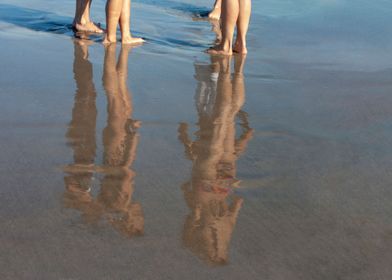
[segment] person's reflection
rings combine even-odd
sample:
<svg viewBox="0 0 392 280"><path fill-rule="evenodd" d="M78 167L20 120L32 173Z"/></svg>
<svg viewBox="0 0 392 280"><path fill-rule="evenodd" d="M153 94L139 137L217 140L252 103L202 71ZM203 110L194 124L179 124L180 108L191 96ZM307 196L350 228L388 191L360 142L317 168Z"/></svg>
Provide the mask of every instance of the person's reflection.
<svg viewBox="0 0 392 280"><path fill-rule="evenodd" d="M90 191L93 182L94 166L94 162L96 154L96 141L95 137L97 110L96 107L96 93L93 81L93 74L92 65L88 60L88 49L89 41L79 40L74 40L74 58L73 69L76 86L75 100L72 114L72 118L66 135L69 144L73 150L73 164L67 166L66 170L68 174L64 179L65 181L66 191L64 195L64 202L66 207L78 209L82 212L85 220L92 216L89 213L92 208L93 200Z"/></svg>
<svg viewBox="0 0 392 280"><path fill-rule="evenodd" d="M248 124L246 112L239 111L245 102L245 91L243 73L243 68L246 58L238 56L235 60L234 73L232 77L230 70L231 57L212 57L212 65L195 65L196 73L195 77L198 81L198 85L195 100L199 118L198 125L200 129L196 132L197 140L193 141L188 137L187 124L181 123L179 129L179 138L184 145L186 155L193 163L191 180L183 185L184 197L191 211L185 222L183 232L183 239L185 246L192 250L195 254L213 264L225 264L228 260L228 249L232 234L243 200L232 192L233 188L239 186L239 182L236 178L236 161L245 148L252 135L252 130ZM240 137L236 138L235 117L239 117L242 130Z"/></svg>
<svg viewBox="0 0 392 280"><path fill-rule="evenodd" d="M126 83L129 47L122 47L117 64L116 63L116 45L110 45L105 50L105 55L103 77L103 85L106 93L108 105L107 109L108 113L107 124L103 132L104 162L101 167L94 165L96 145L95 135L96 119L95 92L92 80L92 70L91 63L87 60L88 54L87 46L77 41L75 45L75 55L74 70L77 89L71 124L68 130L67 137L74 153L74 164L66 167L67 176L65 177L66 191L64 195L64 206L79 210L87 223L97 223L103 219L114 227L119 232L128 237L143 234L144 220L140 204L132 201L133 188L135 173L131 168L135 159L138 137L137 129L141 123L131 119L132 107L130 96ZM94 172L104 173L104 177L101 181L101 187L97 198L93 197L90 192Z"/></svg>
<svg viewBox="0 0 392 280"><path fill-rule="evenodd" d="M108 114L107 125L103 132L104 156L104 171L105 175L102 181L101 190L97 200L107 213L110 213L109 222L120 232L128 236L139 235L143 233L144 224L144 220L140 203L132 202L132 196L134 189L134 182L135 172L129 168L134 163L139 134L136 129L140 126L140 122L129 118L132 113L132 106L129 92L126 84L129 46L122 46L117 65L116 64L116 45L112 44L106 47L104 65L103 84L106 92L108 104L107 107Z"/></svg>

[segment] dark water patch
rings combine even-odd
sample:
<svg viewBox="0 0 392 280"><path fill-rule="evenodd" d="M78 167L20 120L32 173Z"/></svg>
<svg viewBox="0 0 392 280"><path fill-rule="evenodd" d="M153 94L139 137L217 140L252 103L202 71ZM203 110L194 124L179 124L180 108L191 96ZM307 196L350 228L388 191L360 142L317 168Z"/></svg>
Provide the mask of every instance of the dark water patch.
<svg viewBox="0 0 392 280"><path fill-rule="evenodd" d="M0 21L8 23L35 31L52 33L70 36L78 38L81 37L80 34L75 33L72 26L73 17L64 16L53 13L46 11L31 9L23 7L13 5L5 4L0 4ZM101 35L93 35L88 37L91 39L98 40Z"/></svg>
<svg viewBox="0 0 392 280"><path fill-rule="evenodd" d="M0 20L9 23L22 27L38 31L48 32L60 34L72 34L72 18L45 11L31 9L17 6L4 4L0 4Z"/></svg>

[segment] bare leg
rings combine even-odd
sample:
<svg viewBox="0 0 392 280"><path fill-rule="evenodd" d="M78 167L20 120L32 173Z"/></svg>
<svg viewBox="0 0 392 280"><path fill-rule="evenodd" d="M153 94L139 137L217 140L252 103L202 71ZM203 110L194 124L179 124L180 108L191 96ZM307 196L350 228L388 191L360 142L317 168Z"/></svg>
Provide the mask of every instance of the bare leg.
<svg viewBox="0 0 392 280"><path fill-rule="evenodd" d="M75 17L74 16L73 26L77 31L82 32L86 32L103 33L103 30L94 24L90 19L90 14L91 0L76 0Z"/></svg>
<svg viewBox="0 0 392 280"><path fill-rule="evenodd" d="M208 17L213 20L219 20L221 15L221 10L222 0L216 0L212 11L209 13Z"/></svg>
<svg viewBox="0 0 392 280"><path fill-rule="evenodd" d="M139 44L144 42L143 38L138 38L132 37L130 30L130 22L131 0L123 0L123 3L120 18L120 26L122 37L122 44Z"/></svg>
<svg viewBox="0 0 392 280"><path fill-rule="evenodd" d="M215 44L220 44L222 39L222 33L220 25L220 23L221 22L213 20L215 21L210 21L210 22L212 26L212 30L216 35L216 37Z"/></svg>
<svg viewBox="0 0 392 280"><path fill-rule="evenodd" d="M76 0L75 14L73 24L73 25L75 28L77 24L81 25L85 25L87 23L86 18L87 15L88 17L88 13L86 16L86 10L88 10L88 4L89 0Z"/></svg>
<svg viewBox="0 0 392 280"><path fill-rule="evenodd" d="M83 11L82 9L81 19L81 23L84 24L88 24L90 21L90 9L92 1L93 0L78 0L85 2L84 7Z"/></svg>
<svg viewBox="0 0 392 280"><path fill-rule="evenodd" d="M134 190L133 178L137 174L130 168L135 158L139 135L136 131L136 127L129 127L130 117L132 110L132 104L130 98L130 93L126 84L128 69L128 56L129 50L128 46L122 47L116 66L116 44L110 44L105 47L103 82L104 89L106 93L108 105L107 110L108 115L107 120L107 125L104 130L103 134L105 175L102 181L101 188L97 200L107 212L108 222L117 230L128 237L135 235L140 235L143 233L144 221L141 205L131 201Z"/></svg>
<svg viewBox="0 0 392 280"><path fill-rule="evenodd" d="M116 36L117 26L119 22L120 17L123 5L123 0L108 0L106 6L106 21L107 31L103 42L104 44L115 43L116 41Z"/></svg>
<svg viewBox="0 0 392 280"><path fill-rule="evenodd" d="M89 0L88 8L86 12L83 16L86 18L87 22L87 26L91 32L99 33L103 33L103 29L99 27L101 26L98 23L98 27L93 21L90 20L90 12L92 1L93 0Z"/></svg>
<svg viewBox="0 0 392 280"><path fill-rule="evenodd" d="M251 11L251 0L239 0L239 15L237 21L237 34L235 43L233 49L234 52L242 54L246 54L247 53L246 42L246 36L248 29Z"/></svg>
<svg viewBox="0 0 392 280"><path fill-rule="evenodd" d="M218 55L232 55L232 49L234 30L239 14L239 0L222 0L222 42L215 47L208 50L207 52L211 54Z"/></svg>

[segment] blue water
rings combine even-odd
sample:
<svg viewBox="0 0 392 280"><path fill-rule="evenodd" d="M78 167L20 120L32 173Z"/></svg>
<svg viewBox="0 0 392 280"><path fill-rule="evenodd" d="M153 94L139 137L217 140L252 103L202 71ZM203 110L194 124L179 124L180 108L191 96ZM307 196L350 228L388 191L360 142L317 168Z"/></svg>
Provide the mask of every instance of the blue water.
<svg viewBox="0 0 392 280"><path fill-rule="evenodd" d="M368 69L378 69L388 67L391 55L388 50L392 45L392 26L390 18L392 11L392 4L387 1L358 1L354 3L342 0L296 1L283 0L277 1L265 0L263 1L253 1L253 9L248 38L250 51L258 57L273 58L283 58L297 63L313 63L319 67L338 67ZM195 52L200 52L212 45L214 36L207 21L195 21L195 19L205 17L212 5L212 1L173 1L138 0L133 3L132 12L132 29L134 34L146 38L154 52L177 52L190 55ZM0 5L0 22L37 31L50 32L72 36L70 23L73 17L74 1L62 1L61 5L44 1L13 1L1 0ZM91 13L94 20L104 24L105 20L104 9L105 1L94 1ZM92 40L101 41L99 37L93 36ZM292 51L286 52L286 46L290 46Z"/></svg>

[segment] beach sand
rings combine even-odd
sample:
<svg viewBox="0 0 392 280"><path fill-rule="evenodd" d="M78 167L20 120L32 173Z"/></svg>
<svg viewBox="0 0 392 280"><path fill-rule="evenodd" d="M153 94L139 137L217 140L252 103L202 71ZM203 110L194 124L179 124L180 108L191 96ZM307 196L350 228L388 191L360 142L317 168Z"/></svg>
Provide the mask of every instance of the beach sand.
<svg viewBox="0 0 392 280"><path fill-rule="evenodd" d="M201 19L212 5L211 1L138 1L133 3L132 26L135 35L145 37L147 42L142 47L105 49L100 43L101 37L92 35L90 42L73 38L71 27L74 1L0 1L0 179L0 279L170 279L357 280L392 279L392 172L392 80L392 29L389 17L392 5L384 1L370 4L363 0L350 5L345 1L255 1L249 35L249 53L245 59L212 58L202 51L214 43L215 35L209 22ZM96 0L92 7L92 18L104 23L104 1ZM236 62L243 67L243 73L226 68Z"/></svg>

